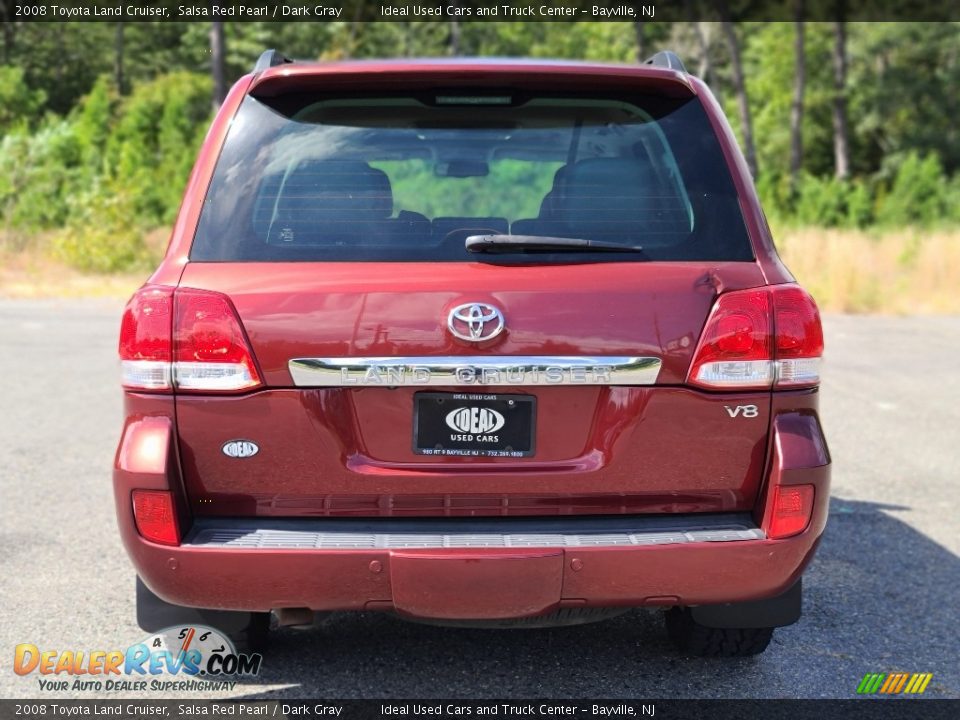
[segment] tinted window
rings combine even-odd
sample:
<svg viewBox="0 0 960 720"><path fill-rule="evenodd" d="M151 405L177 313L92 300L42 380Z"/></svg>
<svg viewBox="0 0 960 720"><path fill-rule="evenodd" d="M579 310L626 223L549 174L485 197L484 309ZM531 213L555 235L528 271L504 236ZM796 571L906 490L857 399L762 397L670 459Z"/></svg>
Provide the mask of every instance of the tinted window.
<svg viewBox="0 0 960 720"><path fill-rule="evenodd" d="M464 247L465 237L481 233L583 238L643 246L646 258L665 260L748 260L753 258L729 172L699 100L646 97L623 99L556 97L471 96L450 93L426 97L334 98L287 96L267 101L246 97L230 131L205 202L190 259L203 261L308 260L477 261ZM624 261L631 255L554 253L506 258L506 262Z"/></svg>

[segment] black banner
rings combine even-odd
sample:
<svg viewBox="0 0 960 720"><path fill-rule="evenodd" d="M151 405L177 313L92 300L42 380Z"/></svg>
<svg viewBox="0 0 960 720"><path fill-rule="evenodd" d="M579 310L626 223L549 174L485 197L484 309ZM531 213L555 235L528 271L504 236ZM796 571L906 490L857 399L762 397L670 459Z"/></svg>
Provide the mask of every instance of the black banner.
<svg viewBox="0 0 960 720"><path fill-rule="evenodd" d="M111 699L101 700L0 700L0 720L59 720L90 717L132 720L159 718L166 720L194 720L201 717L325 720L409 720L415 718L449 718L468 719L491 717L500 720L527 718L610 720L652 718L667 720L759 719L766 720L832 720L837 717L846 720L952 720L960 716L960 700L894 699L864 699L845 700L484 700L338 700L242 701Z"/></svg>
<svg viewBox="0 0 960 720"><path fill-rule="evenodd" d="M256 0L213 2L201 0L175 2L161 1L130 3L123 0L67 0L50 2L17 0L1 4L5 22L107 22L126 21L205 22L217 19L232 22L508 22L527 21L550 22L612 22L747 21L941 21L960 20L960 0L803 0L802 15L798 15L798 0L532 0L335 0Z"/></svg>

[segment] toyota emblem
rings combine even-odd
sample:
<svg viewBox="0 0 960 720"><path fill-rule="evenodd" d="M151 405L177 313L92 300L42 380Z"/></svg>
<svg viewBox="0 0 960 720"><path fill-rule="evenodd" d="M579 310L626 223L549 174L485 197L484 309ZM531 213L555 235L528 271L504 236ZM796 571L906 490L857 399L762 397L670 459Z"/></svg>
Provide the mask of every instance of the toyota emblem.
<svg viewBox="0 0 960 720"><path fill-rule="evenodd" d="M505 328L504 316L500 310L493 305L482 303L466 303L453 308L449 313L447 325L449 330L456 338L469 342L483 342L497 337Z"/></svg>

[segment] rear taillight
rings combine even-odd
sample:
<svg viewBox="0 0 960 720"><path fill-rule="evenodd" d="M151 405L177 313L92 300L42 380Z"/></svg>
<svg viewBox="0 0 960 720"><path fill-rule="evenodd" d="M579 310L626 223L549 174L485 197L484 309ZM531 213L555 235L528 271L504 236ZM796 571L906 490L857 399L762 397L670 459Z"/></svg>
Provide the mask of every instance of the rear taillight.
<svg viewBox="0 0 960 720"><path fill-rule="evenodd" d="M798 286L785 286L773 289L776 339L776 386L781 387L815 385L819 383L819 368L824 346L821 322L817 307L813 299Z"/></svg>
<svg viewBox="0 0 960 720"><path fill-rule="evenodd" d="M815 492L814 485L799 485L787 486L777 485L774 489L774 496L772 506L772 513L767 535L772 539L786 538L798 534L807 528L812 514Z"/></svg>
<svg viewBox="0 0 960 720"><path fill-rule="evenodd" d="M135 293L126 306L122 319L119 346L123 386L129 389L158 391L171 389L171 372L172 350L171 340L172 324L172 304L173 288L158 286L145 286Z"/></svg>
<svg viewBox="0 0 960 720"><path fill-rule="evenodd" d="M728 292L718 297L703 332L688 377L690 383L704 388L767 389L774 387L811 387L819 384L819 364L823 349L823 340L819 314L813 299L797 285L781 285L764 288Z"/></svg>
<svg viewBox="0 0 960 720"><path fill-rule="evenodd" d="M235 312L228 299L222 294L192 289L178 289L175 296L176 312L174 328L174 379L177 389L201 391L234 391L248 389L260 385L260 379L247 341Z"/></svg>
<svg viewBox="0 0 960 720"><path fill-rule="evenodd" d="M216 292L155 286L145 286L135 294L126 307L121 326L119 351L121 360L123 384L126 389L141 391L168 391L174 388L188 392L233 392L251 389L262 384L252 353L235 310L226 296Z"/></svg>
<svg viewBox="0 0 960 720"><path fill-rule="evenodd" d="M135 521L138 531L142 537L153 542L169 545L178 545L180 540L179 530L175 512L172 493L168 491L157 491L135 490L132 494Z"/></svg>

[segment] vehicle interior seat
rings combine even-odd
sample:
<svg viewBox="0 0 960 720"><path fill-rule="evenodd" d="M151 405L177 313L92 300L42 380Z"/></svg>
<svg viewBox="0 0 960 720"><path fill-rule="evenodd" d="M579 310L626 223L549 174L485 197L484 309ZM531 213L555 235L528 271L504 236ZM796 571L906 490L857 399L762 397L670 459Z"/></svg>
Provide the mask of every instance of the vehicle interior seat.
<svg viewBox="0 0 960 720"><path fill-rule="evenodd" d="M393 198L391 185L387 174L361 161L331 160L304 160L279 182L272 176L264 181L254 214L254 222L263 226L265 218L270 215L266 237L267 244L296 246L339 245L352 243L362 237L375 243L398 244L429 236L429 221L418 213L403 212L393 219Z"/></svg>
<svg viewBox="0 0 960 720"><path fill-rule="evenodd" d="M510 233L517 235L544 235L545 222L555 218L556 204L561 193L570 165L564 165L555 172L551 189L542 199L538 218L519 219L510 224Z"/></svg>
<svg viewBox="0 0 960 720"><path fill-rule="evenodd" d="M666 190L651 164L634 158L590 158L566 167L562 183L551 200L551 216L533 221L516 221L513 225L514 234L551 235L623 242L647 242L658 233L672 233L689 231L689 213L683 201L674 191Z"/></svg>

